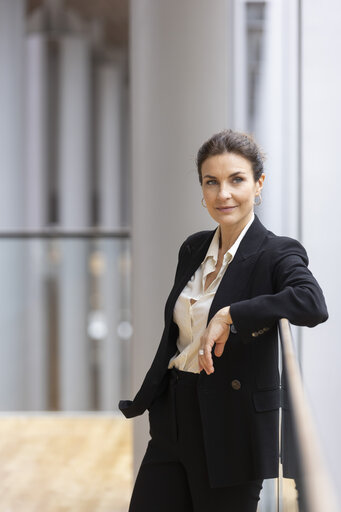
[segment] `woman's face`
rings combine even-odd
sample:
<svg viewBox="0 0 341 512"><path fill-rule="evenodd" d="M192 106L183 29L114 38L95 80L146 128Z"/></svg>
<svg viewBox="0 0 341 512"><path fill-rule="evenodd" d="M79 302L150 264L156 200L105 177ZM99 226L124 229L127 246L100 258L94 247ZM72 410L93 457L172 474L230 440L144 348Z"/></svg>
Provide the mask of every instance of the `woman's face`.
<svg viewBox="0 0 341 512"><path fill-rule="evenodd" d="M213 219L223 227L242 230L250 219L253 211L255 198L260 192L262 188L264 179L264 173L256 183L254 180L252 165L248 159L234 153L223 153L223 154L212 156L203 161L201 169L203 196L207 206L208 211Z"/></svg>

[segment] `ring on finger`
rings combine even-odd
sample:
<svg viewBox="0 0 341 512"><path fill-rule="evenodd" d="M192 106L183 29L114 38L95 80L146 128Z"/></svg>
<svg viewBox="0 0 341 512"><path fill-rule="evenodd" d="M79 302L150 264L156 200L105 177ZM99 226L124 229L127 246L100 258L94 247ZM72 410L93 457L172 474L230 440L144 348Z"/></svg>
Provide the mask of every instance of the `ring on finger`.
<svg viewBox="0 0 341 512"><path fill-rule="evenodd" d="M203 356L204 354L204 350L203 349L199 349L199 356Z"/></svg>

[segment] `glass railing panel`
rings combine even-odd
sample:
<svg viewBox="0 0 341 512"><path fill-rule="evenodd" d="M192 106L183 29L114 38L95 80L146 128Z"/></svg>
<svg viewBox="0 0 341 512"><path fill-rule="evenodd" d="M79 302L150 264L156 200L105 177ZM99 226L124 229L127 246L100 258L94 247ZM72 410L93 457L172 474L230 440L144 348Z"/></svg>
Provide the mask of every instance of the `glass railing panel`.
<svg viewBox="0 0 341 512"><path fill-rule="evenodd" d="M281 387L280 432L279 430L280 444L279 478L275 480L265 480L257 512L336 512L341 510L341 506L337 503L336 493L326 466L307 401L304 393L302 379L300 373L297 354L297 346L292 337L290 325L287 320L283 319L280 322L280 333L281 355L280 359Z"/></svg>
<svg viewBox="0 0 341 512"><path fill-rule="evenodd" d="M280 430L281 440L281 475L279 479L279 511L288 512L338 512L341 508L337 501L336 494L325 462L308 403L304 392L303 385L289 323L286 319L281 319L280 324L280 333L282 352L282 376L281 380L282 394L282 402Z"/></svg>
<svg viewBox="0 0 341 512"><path fill-rule="evenodd" d="M64 236L0 237L0 302L0 325L2 337L0 347L0 411L115 411L120 396L129 396L130 359L129 355L132 332L130 298L130 270L131 266L130 241L128 237L88 236Z"/></svg>

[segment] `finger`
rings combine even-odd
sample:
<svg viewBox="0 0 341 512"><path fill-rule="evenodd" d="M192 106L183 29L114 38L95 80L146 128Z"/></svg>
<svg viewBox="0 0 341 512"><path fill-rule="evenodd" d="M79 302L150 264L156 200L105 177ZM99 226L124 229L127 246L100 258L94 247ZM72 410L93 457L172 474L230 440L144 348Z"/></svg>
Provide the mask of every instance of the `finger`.
<svg viewBox="0 0 341 512"><path fill-rule="evenodd" d="M207 374L210 374L214 372L214 369L212 355L212 351L214 344L214 339L212 339L212 334L209 335L209 331L206 331L202 336L200 342L201 340L201 346L203 351L204 349L204 353L200 358L200 362L203 368Z"/></svg>
<svg viewBox="0 0 341 512"><path fill-rule="evenodd" d="M223 354L227 340L229 336L230 328L228 328L227 337L225 333L225 335L220 337L216 342L214 352L215 356L219 357Z"/></svg>
<svg viewBox="0 0 341 512"><path fill-rule="evenodd" d="M207 351L205 354L205 349L202 350L204 350L204 354L202 355L198 354L199 370L201 371L203 370L208 374L212 373L213 370L214 372L213 363L210 363L211 353L211 351L209 351L209 354L210 358L207 357Z"/></svg>
<svg viewBox="0 0 341 512"><path fill-rule="evenodd" d="M203 355L198 354L198 359L199 371L202 371L204 369L203 356Z"/></svg>
<svg viewBox="0 0 341 512"><path fill-rule="evenodd" d="M216 357L221 357L222 353L223 354L225 346L225 342L221 343L216 343L214 351L214 353Z"/></svg>
<svg viewBox="0 0 341 512"><path fill-rule="evenodd" d="M202 359L202 362L204 366L204 368L207 374L213 373L214 369L213 365L212 352L212 347L209 343L204 346L204 355Z"/></svg>
<svg viewBox="0 0 341 512"><path fill-rule="evenodd" d="M199 371L200 373L203 369L203 365L201 361L202 358L203 357L198 354L198 361Z"/></svg>

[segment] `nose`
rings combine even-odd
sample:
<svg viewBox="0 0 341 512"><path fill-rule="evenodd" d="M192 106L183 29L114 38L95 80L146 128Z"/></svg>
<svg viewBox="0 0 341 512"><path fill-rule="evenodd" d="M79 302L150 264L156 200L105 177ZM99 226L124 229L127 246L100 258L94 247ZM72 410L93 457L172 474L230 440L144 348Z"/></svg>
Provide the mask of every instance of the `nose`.
<svg viewBox="0 0 341 512"><path fill-rule="evenodd" d="M220 186L218 195L219 197L219 199L224 200L229 199L232 197L230 188L228 184L222 183Z"/></svg>

